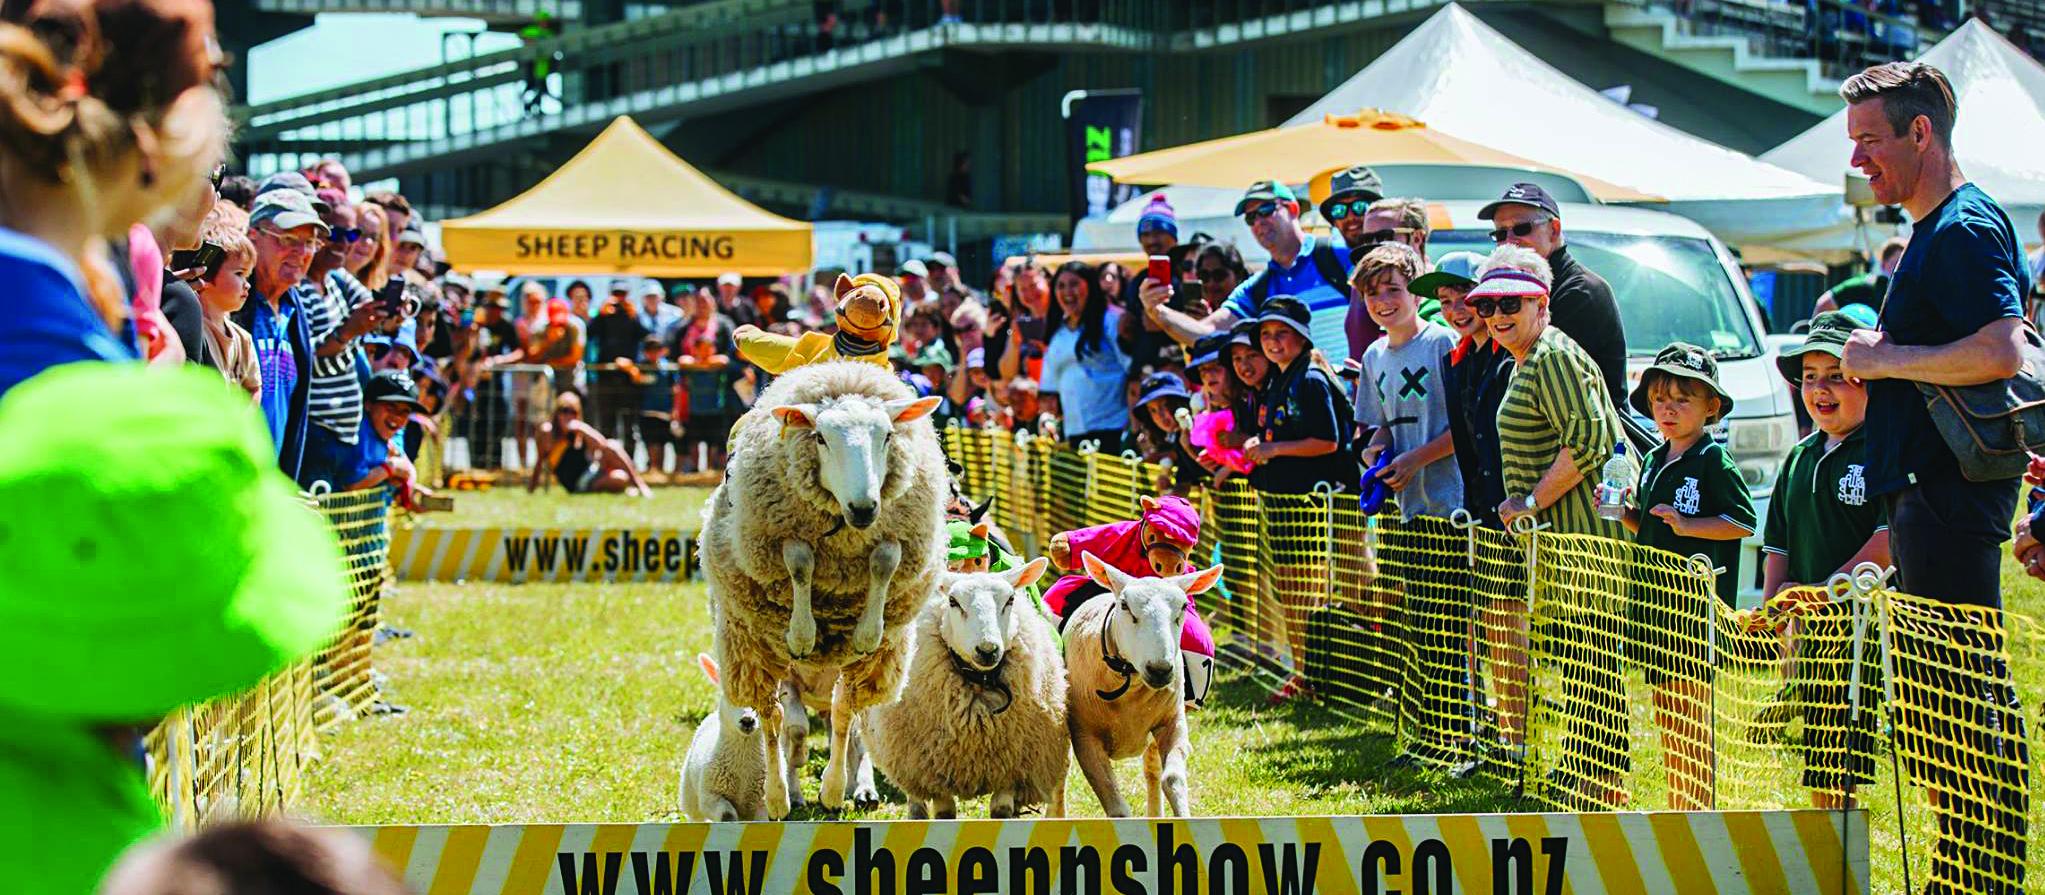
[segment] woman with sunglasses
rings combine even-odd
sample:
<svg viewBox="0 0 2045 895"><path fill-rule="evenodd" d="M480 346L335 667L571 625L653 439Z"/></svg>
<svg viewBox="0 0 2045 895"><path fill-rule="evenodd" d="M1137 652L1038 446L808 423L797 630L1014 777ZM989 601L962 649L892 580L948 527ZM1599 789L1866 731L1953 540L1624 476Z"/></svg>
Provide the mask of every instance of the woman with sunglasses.
<svg viewBox="0 0 2045 895"><path fill-rule="evenodd" d="M1498 409L1499 446L1505 501L1497 507L1500 520L1509 527L1522 518L1547 525L1551 535L1591 535L1623 541L1628 534L1618 522L1599 517L1593 491L1599 472L1624 434L1597 364L1574 340L1550 323L1551 272L1545 259L1524 246L1500 245L1480 269L1478 283L1468 294L1467 303L1517 365ZM1561 765L1551 775L1550 799L1571 806L1584 800L1609 808L1624 801L1622 782L1630 767L1626 733L1628 726L1620 658L1613 645L1623 643L1625 614L1616 612L1584 614L1577 627L1550 639L1549 648L1561 661L1565 713L1569 719ZM1587 631L1585 624L1610 629Z"/></svg>

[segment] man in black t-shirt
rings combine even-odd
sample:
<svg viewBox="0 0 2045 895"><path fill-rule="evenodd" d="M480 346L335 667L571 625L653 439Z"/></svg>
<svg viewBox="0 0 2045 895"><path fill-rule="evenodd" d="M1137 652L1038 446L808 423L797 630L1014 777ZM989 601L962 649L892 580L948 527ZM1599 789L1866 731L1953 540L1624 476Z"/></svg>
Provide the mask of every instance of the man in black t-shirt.
<svg viewBox="0 0 2045 895"><path fill-rule="evenodd" d="M612 279L606 303L588 326L588 337L595 349L595 362L600 368L596 371L591 396L592 409L587 415L587 421L612 438L624 439L628 430L637 422L636 389L630 375L614 366L620 361L632 362L637 358L641 342L648 333L630 299L631 283L623 279Z"/></svg>
<svg viewBox="0 0 2045 895"><path fill-rule="evenodd" d="M503 381L504 374L486 371L475 377L468 411L470 468L493 470L501 467L503 440L508 429L509 413ZM521 343L516 326L506 316L510 303L501 280L482 285L472 328L470 360L475 363L491 360L518 350Z"/></svg>
<svg viewBox="0 0 2045 895"><path fill-rule="evenodd" d="M1944 74L1924 63L1893 63L1868 69L1841 85L1854 166L1866 174L1879 202L1902 206L1914 222L1911 241L1897 264L1882 311L1880 330L1855 330L1841 351L1842 372L1868 381L1865 489L1888 500L1892 551L1902 591L1933 600L1990 610L1987 619L1953 613L1933 620L1951 624L1951 634L1899 632L1894 649L1902 712L1897 731L1911 778L1929 787L1941 834L1926 892L2021 892L2023 884L2029 772L2021 710L2002 656L2000 554L2015 515L2019 478L1974 482L1961 474L1958 457L1933 424L1919 384L1970 387L2016 376L2022 366L2022 301L2030 286L2021 243L2004 210L1961 173L1950 147L1956 101Z"/></svg>
<svg viewBox="0 0 2045 895"><path fill-rule="evenodd" d="M1495 243L1513 243L1540 253L1551 267L1550 311L1552 324L1580 345L1599 367L1615 407L1627 407L1626 370L1627 353L1623 326L1611 288L1602 277L1577 262L1568 252L1558 203L1542 187L1531 183L1514 183L1500 199L1481 208L1478 216L1495 224L1491 236Z"/></svg>

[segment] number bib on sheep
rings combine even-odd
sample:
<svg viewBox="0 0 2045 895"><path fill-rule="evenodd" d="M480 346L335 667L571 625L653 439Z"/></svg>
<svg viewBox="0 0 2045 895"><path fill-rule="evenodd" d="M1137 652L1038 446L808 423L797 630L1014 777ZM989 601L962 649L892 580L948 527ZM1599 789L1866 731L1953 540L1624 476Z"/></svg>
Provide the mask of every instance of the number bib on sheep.
<svg viewBox="0 0 2045 895"><path fill-rule="evenodd" d="M1565 892L1867 893L1869 874L1865 812L1775 811L1763 812L1476 815L1206 819L1174 821L1042 820L939 822L443 826L354 827L415 891L539 895L782 895L924 895L1002 892L1017 895L1317 895L1488 893L1555 895Z"/></svg>

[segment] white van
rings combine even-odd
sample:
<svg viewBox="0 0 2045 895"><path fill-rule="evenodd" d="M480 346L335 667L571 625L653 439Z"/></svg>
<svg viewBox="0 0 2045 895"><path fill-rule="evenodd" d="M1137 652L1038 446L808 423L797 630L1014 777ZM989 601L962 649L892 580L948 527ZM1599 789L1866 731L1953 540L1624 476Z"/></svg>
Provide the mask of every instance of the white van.
<svg viewBox="0 0 2045 895"><path fill-rule="evenodd" d="M1674 340L1690 342L1711 350L1719 361L1721 384L1736 402L1720 433L1753 495L1760 518L1765 520L1768 501L1784 456L1798 438L1791 392L1777 370L1764 322L1738 265L1724 245L1695 222L1668 213L1623 206L1563 203L1560 208L1570 255L1611 284L1626 333L1629 390L1660 349ZM1445 211L1448 227L1432 231L1428 248L1431 259L1456 250L1489 253L1491 224L1475 217L1485 201L1432 202L1438 228ZM1743 544L1740 579L1743 602L1758 595L1761 573L1758 533Z"/></svg>

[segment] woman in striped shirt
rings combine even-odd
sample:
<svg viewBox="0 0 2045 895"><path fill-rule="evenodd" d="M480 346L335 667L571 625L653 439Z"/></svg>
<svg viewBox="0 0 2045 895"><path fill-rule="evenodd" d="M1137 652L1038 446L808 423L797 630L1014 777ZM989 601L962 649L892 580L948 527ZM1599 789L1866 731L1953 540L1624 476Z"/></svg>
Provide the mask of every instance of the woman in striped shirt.
<svg viewBox="0 0 2045 895"><path fill-rule="evenodd" d="M1497 513L1508 527L1523 516L1549 525L1549 534L1626 538L1624 527L1597 514L1593 486L1623 432L1597 364L1573 339L1549 324L1549 290L1552 274L1545 260L1530 250L1508 244L1498 247L1484 265L1467 301L1486 322L1494 340L1515 359L1516 368L1502 400L1497 417L1505 499ZM1550 800L1573 807L1584 801L1610 807L1624 800L1622 781L1629 768L1624 683L1617 644L1622 642L1624 613L1572 613L1578 628L1551 633L1548 650L1561 662L1568 727L1561 764L1551 775Z"/></svg>

